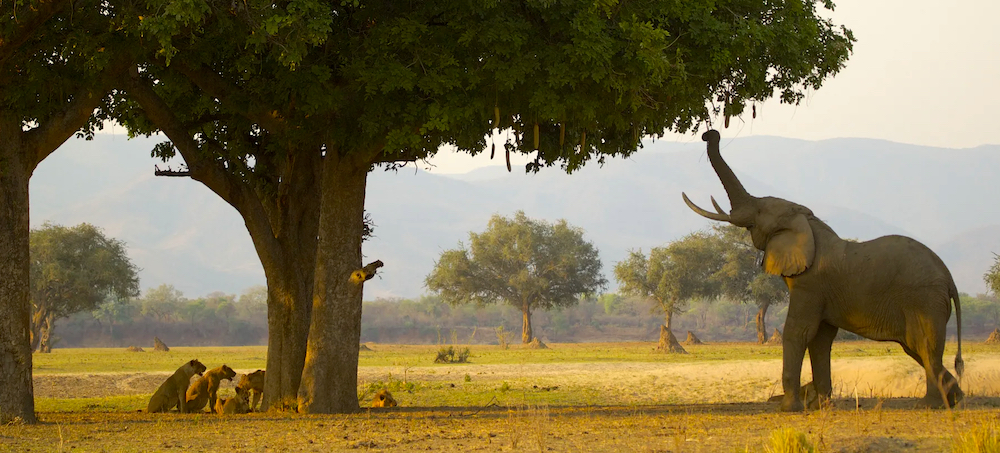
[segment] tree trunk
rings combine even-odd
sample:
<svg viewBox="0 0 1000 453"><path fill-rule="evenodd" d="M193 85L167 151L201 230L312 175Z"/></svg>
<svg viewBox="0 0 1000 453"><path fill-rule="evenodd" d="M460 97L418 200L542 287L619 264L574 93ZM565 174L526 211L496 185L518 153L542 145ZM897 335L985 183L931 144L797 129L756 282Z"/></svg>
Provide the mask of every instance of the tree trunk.
<svg viewBox="0 0 1000 453"><path fill-rule="evenodd" d="M770 305L765 303L759 306L759 310L755 318L757 335L758 344L764 344L768 341L765 319L767 310Z"/></svg>
<svg viewBox="0 0 1000 453"><path fill-rule="evenodd" d="M15 133L10 133L10 129L21 130L20 121L1 121L0 126L5 136L0 141L0 258L0 307L0 426L15 421L35 423L32 375L32 354L30 333L31 309L29 290L30 263L29 258L29 210L28 181L34 165L26 163Z"/></svg>
<svg viewBox="0 0 1000 453"><path fill-rule="evenodd" d="M297 263L289 262L282 266L273 266L265 267L268 290L268 344L267 369L262 407L269 409L278 409L290 407L296 401L305 359L311 308L315 261L315 252L310 256L289 256L287 261L298 261Z"/></svg>
<svg viewBox="0 0 1000 453"><path fill-rule="evenodd" d="M312 312L306 356L298 398L298 410L302 413L350 413L358 411L357 378L361 324L363 283L368 278L362 270L361 251L363 233L365 192L369 164L340 156L336 151L328 150L323 163L323 177L318 249L316 262ZM358 271L362 277L357 279Z"/></svg>
<svg viewBox="0 0 1000 453"><path fill-rule="evenodd" d="M672 329L672 316L673 314L671 310L666 310L665 313L665 326L668 330Z"/></svg>
<svg viewBox="0 0 1000 453"><path fill-rule="evenodd" d="M522 326L522 342L525 344L531 343L534 338L531 323L531 312L530 307L527 303L522 306L523 321Z"/></svg>

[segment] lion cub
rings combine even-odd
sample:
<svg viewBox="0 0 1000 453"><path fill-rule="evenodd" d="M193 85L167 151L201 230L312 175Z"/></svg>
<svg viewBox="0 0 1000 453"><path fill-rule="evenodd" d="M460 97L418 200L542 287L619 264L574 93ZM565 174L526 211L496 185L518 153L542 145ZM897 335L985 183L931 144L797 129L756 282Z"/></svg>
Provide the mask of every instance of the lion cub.
<svg viewBox="0 0 1000 453"><path fill-rule="evenodd" d="M374 398L372 402L371 407L375 408L390 407L396 407L397 403L394 399L389 391L384 389L377 393Z"/></svg>
<svg viewBox="0 0 1000 453"><path fill-rule="evenodd" d="M253 396L249 406L251 411L257 411L259 407L257 407L263 393L265 380L265 370L255 370L257 371L242 376L237 386L238 389L243 388L246 397Z"/></svg>
<svg viewBox="0 0 1000 453"><path fill-rule="evenodd" d="M250 412L250 408L247 402L246 393L247 391L242 388L238 387L236 389L236 396L229 398L220 398L216 400L215 405L213 409L216 414L244 414Z"/></svg>
<svg viewBox="0 0 1000 453"><path fill-rule="evenodd" d="M200 378L187 391L186 396L187 412L196 412L200 411L205 407L207 402L210 411L214 413L218 390L221 380L225 379L232 381L236 374L235 371L226 365L223 365L207 372Z"/></svg>
<svg viewBox="0 0 1000 453"><path fill-rule="evenodd" d="M186 412L186 393L189 386L191 377L196 374L201 375L207 369L204 365L196 359L193 359L183 365L174 372L155 392L148 403L147 412L151 413L160 412L166 412L177 406L180 412Z"/></svg>

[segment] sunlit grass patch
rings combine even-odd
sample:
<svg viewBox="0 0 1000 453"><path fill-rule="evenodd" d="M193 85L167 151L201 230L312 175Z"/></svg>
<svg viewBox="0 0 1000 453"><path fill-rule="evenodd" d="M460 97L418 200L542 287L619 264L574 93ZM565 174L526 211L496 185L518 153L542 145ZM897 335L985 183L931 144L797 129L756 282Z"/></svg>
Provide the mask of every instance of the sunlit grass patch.
<svg viewBox="0 0 1000 453"><path fill-rule="evenodd" d="M95 398L35 398L35 405L36 411L43 412L132 412L140 408L144 410L152 394L143 395L129 395Z"/></svg>
<svg viewBox="0 0 1000 453"><path fill-rule="evenodd" d="M766 445L764 450L769 453L813 453L815 449L805 434L789 427L775 431L771 433L768 445Z"/></svg>
<svg viewBox="0 0 1000 453"><path fill-rule="evenodd" d="M960 433L955 440L953 446L953 452L958 453L995 453L1000 452L1000 427L996 420L991 420L982 424L975 426L964 433Z"/></svg>

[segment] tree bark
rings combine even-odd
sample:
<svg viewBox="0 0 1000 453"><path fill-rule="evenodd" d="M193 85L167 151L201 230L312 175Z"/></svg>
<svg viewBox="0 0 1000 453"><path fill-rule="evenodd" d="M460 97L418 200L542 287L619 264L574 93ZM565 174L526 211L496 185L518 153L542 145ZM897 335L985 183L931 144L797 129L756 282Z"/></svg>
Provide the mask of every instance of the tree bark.
<svg viewBox="0 0 1000 453"><path fill-rule="evenodd" d="M317 241L320 209L320 186L323 168L319 145L286 150L288 157L278 158L273 163L279 170L280 180L275 191L259 190L228 171L213 155L214 150L202 148L162 99L150 88L152 82L134 74L123 79L131 97L138 101L149 118L171 140L186 162L192 179L199 181L236 209L243 218L265 273L268 285L268 352L263 407L279 409L296 401L305 361L315 278Z"/></svg>
<svg viewBox="0 0 1000 453"><path fill-rule="evenodd" d="M31 309L29 290L29 209L28 182L35 163L27 162L17 133L8 132L21 129L19 121L3 118L0 122L0 128L4 133L0 145L0 257L0 316L0 426L15 421L35 423L32 375L32 354L30 333Z"/></svg>
<svg viewBox="0 0 1000 453"><path fill-rule="evenodd" d="M350 413L359 411L357 392L357 375L361 325L363 285L368 276L357 278L359 270L363 275L361 250L363 233L366 180L370 164L360 159L340 156L336 151L329 150L324 158L318 253L316 261L312 313L305 364L298 396L298 410L302 413Z"/></svg>
<svg viewBox="0 0 1000 453"><path fill-rule="evenodd" d="M34 306L32 312L30 328L30 347L31 351L37 351L41 340L41 334L42 326L49 310L44 304L40 306Z"/></svg>
<svg viewBox="0 0 1000 453"><path fill-rule="evenodd" d="M765 319L769 304L763 304L759 306L759 310L755 318L756 327L758 344L764 344L768 341Z"/></svg>
<svg viewBox="0 0 1000 453"><path fill-rule="evenodd" d="M534 338L533 333L531 322L531 312L530 307L526 302L522 307L523 320L522 327L522 342L525 344L531 343Z"/></svg>

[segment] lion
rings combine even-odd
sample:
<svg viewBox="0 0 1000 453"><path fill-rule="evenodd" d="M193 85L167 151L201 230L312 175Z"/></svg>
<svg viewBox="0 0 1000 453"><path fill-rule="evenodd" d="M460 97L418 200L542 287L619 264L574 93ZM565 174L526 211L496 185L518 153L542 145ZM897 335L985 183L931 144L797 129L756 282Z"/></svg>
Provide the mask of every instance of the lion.
<svg viewBox="0 0 1000 453"><path fill-rule="evenodd" d="M371 407L375 408L392 407L396 407L397 403L394 399L389 391L384 389L377 393L374 398L372 402Z"/></svg>
<svg viewBox="0 0 1000 453"><path fill-rule="evenodd" d="M166 412L177 406L180 412L186 412L186 393L189 386L191 377L196 374L200 376L205 372L206 368L203 364L196 359L192 359L179 368L162 384L158 388L151 398L146 411L150 413L159 412Z"/></svg>
<svg viewBox="0 0 1000 453"><path fill-rule="evenodd" d="M800 398L807 409L816 410L820 408L820 400L817 392L814 383L811 381L801 387L799 393ZM768 402L780 402L784 395L780 394L768 398Z"/></svg>
<svg viewBox="0 0 1000 453"><path fill-rule="evenodd" d="M250 408L247 402L246 390L237 386L236 391L236 396L229 398L217 398L213 411L218 414L244 414L250 412Z"/></svg>
<svg viewBox="0 0 1000 453"><path fill-rule="evenodd" d="M235 371L226 365L223 365L207 372L200 378L187 390L186 397L186 408L187 412L199 412L208 404L210 412L214 412L218 390L221 380L226 379L232 381L236 374Z"/></svg>
<svg viewBox="0 0 1000 453"><path fill-rule="evenodd" d="M243 389L245 393L245 396L252 396L252 400L249 405L251 413L260 409L257 407L263 394L265 379L265 370L259 370L242 376L237 386L237 389Z"/></svg>

